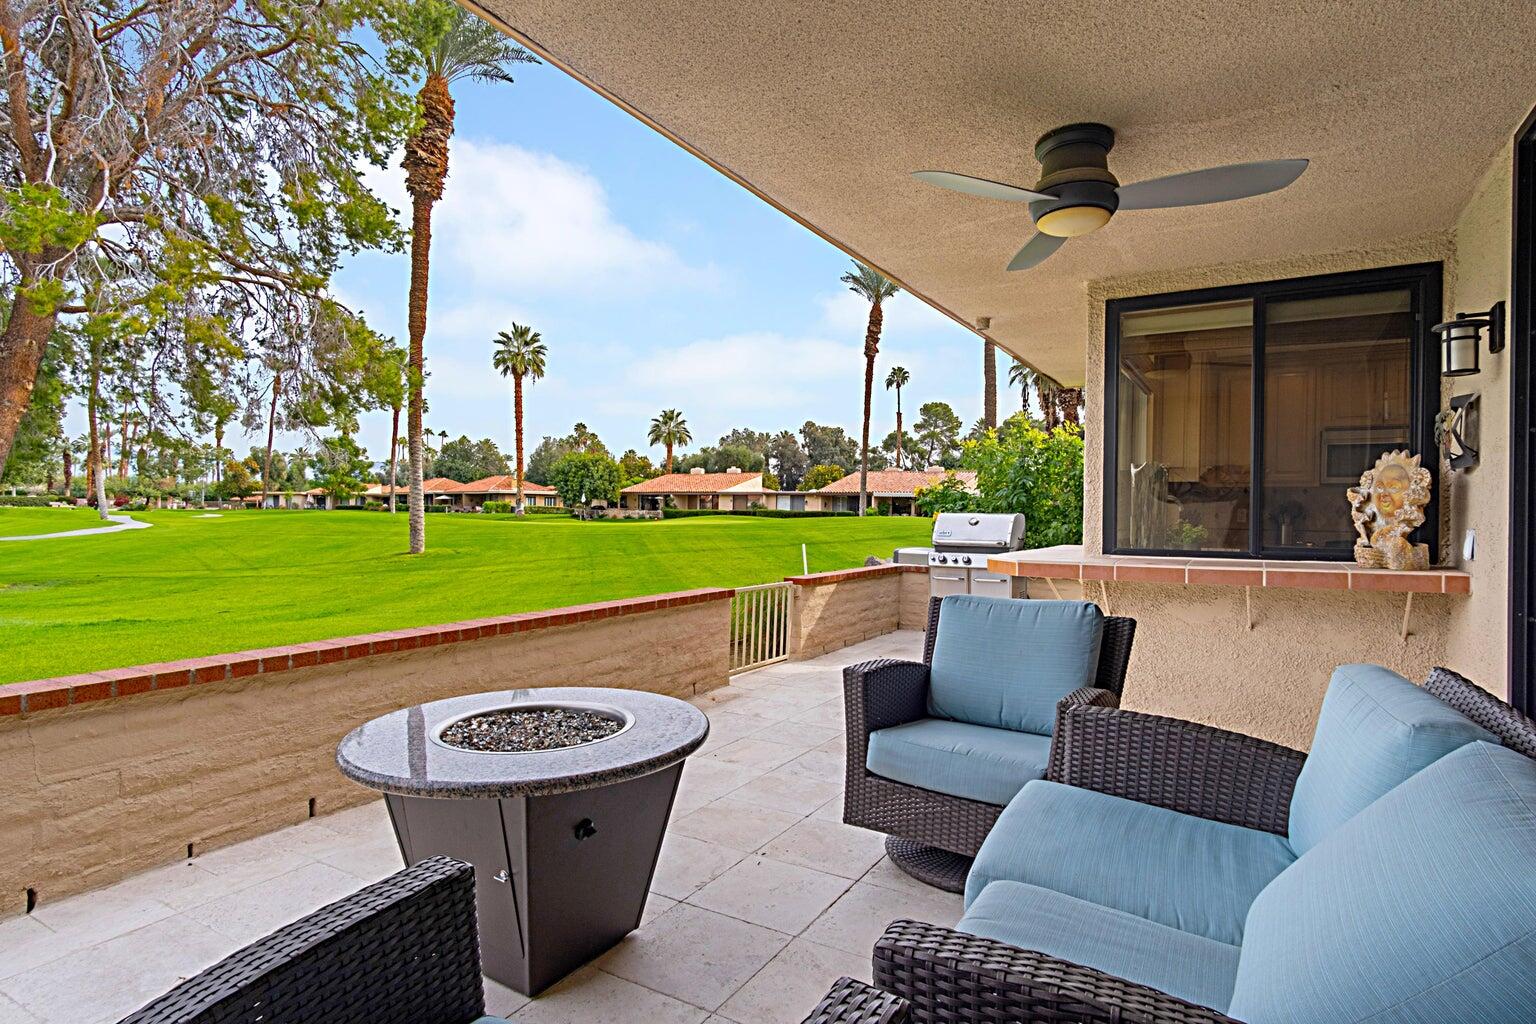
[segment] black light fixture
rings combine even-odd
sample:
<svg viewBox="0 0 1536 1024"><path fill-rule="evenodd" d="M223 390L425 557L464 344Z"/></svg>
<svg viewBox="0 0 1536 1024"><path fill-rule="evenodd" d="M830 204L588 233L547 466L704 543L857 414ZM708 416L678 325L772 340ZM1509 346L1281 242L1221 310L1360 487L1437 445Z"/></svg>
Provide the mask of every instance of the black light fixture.
<svg viewBox="0 0 1536 1024"><path fill-rule="evenodd" d="M1483 313L1457 313L1454 319L1436 325L1430 330L1438 336L1442 344L1442 376L1463 376L1479 373L1479 341L1483 331L1487 329L1490 354L1501 352L1505 343L1505 302L1499 301Z"/></svg>

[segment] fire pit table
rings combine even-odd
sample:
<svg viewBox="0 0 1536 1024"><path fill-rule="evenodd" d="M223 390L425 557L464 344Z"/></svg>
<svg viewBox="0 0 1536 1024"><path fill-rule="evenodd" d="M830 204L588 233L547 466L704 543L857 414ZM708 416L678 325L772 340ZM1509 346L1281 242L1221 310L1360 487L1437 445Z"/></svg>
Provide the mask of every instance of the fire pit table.
<svg viewBox="0 0 1536 1024"><path fill-rule="evenodd" d="M406 864L445 854L474 864L484 973L524 994L533 995L609 948L638 926L685 758L702 744L709 730L705 715L681 699L626 689L561 687L499 691L438 701L393 712L356 728L338 746L337 763L345 776L383 793Z"/></svg>

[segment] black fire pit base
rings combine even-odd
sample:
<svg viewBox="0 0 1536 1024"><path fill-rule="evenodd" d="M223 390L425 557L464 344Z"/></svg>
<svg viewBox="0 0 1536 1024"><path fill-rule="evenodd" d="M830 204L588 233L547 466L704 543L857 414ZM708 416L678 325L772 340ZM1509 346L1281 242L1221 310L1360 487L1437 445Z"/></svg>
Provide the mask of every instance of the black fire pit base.
<svg viewBox="0 0 1536 1024"><path fill-rule="evenodd" d="M484 974L531 997L607 950L639 925L682 767L681 762L650 774L604 786L553 795L448 799L385 794L399 846L408 865L435 855L447 855L474 864Z"/></svg>

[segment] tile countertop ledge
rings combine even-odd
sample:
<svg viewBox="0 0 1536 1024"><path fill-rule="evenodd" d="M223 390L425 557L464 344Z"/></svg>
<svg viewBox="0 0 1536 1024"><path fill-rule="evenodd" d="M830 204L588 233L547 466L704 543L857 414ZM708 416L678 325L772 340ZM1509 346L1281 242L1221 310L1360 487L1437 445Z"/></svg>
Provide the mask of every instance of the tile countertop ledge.
<svg viewBox="0 0 1536 1024"><path fill-rule="evenodd" d="M1351 562L1262 560L1086 555L1080 545L1065 545L1017 552L988 559L990 571L1015 576L1062 580L1132 582L1193 585L1465 595L1470 593L1471 574L1455 568L1433 568L1427 571L1398 571L1360 567Z"/></svg>

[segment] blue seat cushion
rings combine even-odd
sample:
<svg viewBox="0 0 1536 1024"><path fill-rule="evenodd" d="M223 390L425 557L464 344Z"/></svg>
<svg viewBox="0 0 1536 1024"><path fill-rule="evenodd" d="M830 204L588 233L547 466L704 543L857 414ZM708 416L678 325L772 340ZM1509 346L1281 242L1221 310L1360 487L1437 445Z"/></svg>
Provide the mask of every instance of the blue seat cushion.
<svg viewBox="0 0 1536 1024"><path fill-rule="evenodd" d="M870 733L865 767L875 775L940 793L1003 806L1029 781L1043 777L1049 760L1050 737L941 719L922 719Z"/></svg>
<svg viewBox="0 0 1536 1024"><path fill-rule="evenodd" d="M1399 674L1374 664L1347 664L1335 669L1324 699L1312 746L1295 787L1290 810L1289 839L1298 856L1315 846L1325 836L1403 781L1449 752L1469 742L1495 739L1489 732Z"/></svg>
<svg viewBox="0 0 1536 1024"><path fill-rule="evenodd" d="M1092 602L1023 600L957 595L943 599L931 665L928 701L931 716L1049 736L1053 733L1057 703L1074 690L1092 683L1096 674L1104 620L1102 612Z"/></svg>
<svg viewBox="0 0 1536 1024"><path fill-rule="evenodd" d="M1328 835L1262 892L1250 911L1229 1015L1252 1024L1420 1024L1443 1021L1512 1024L1536 1020L1536 762L1502 746L1480 742L1459 748L1409 779Z"/></svg>
<svg viewBox="0 0 1536 1024"><path fill-rule="evenodd" d="M1238 947L1153 922L1140 917L1037 886L1011 881L989 883L956 926L960 931L1053 956L1156 989L1199 1005L1222 1011L1230 1000L1239 959Z"/></svg>
<svg viewBox="0 0 1536 1024"><path fill-rule="evenodd" d="M1091 791L1045 781L1029 782L1006 808L980 848L966 883L967 907L994 880L1012 880L1033 884L1231 945L1242 944L1244 917L1257 894L1296 859L1284 839L1274 834L1218 822Z"/></svg>

